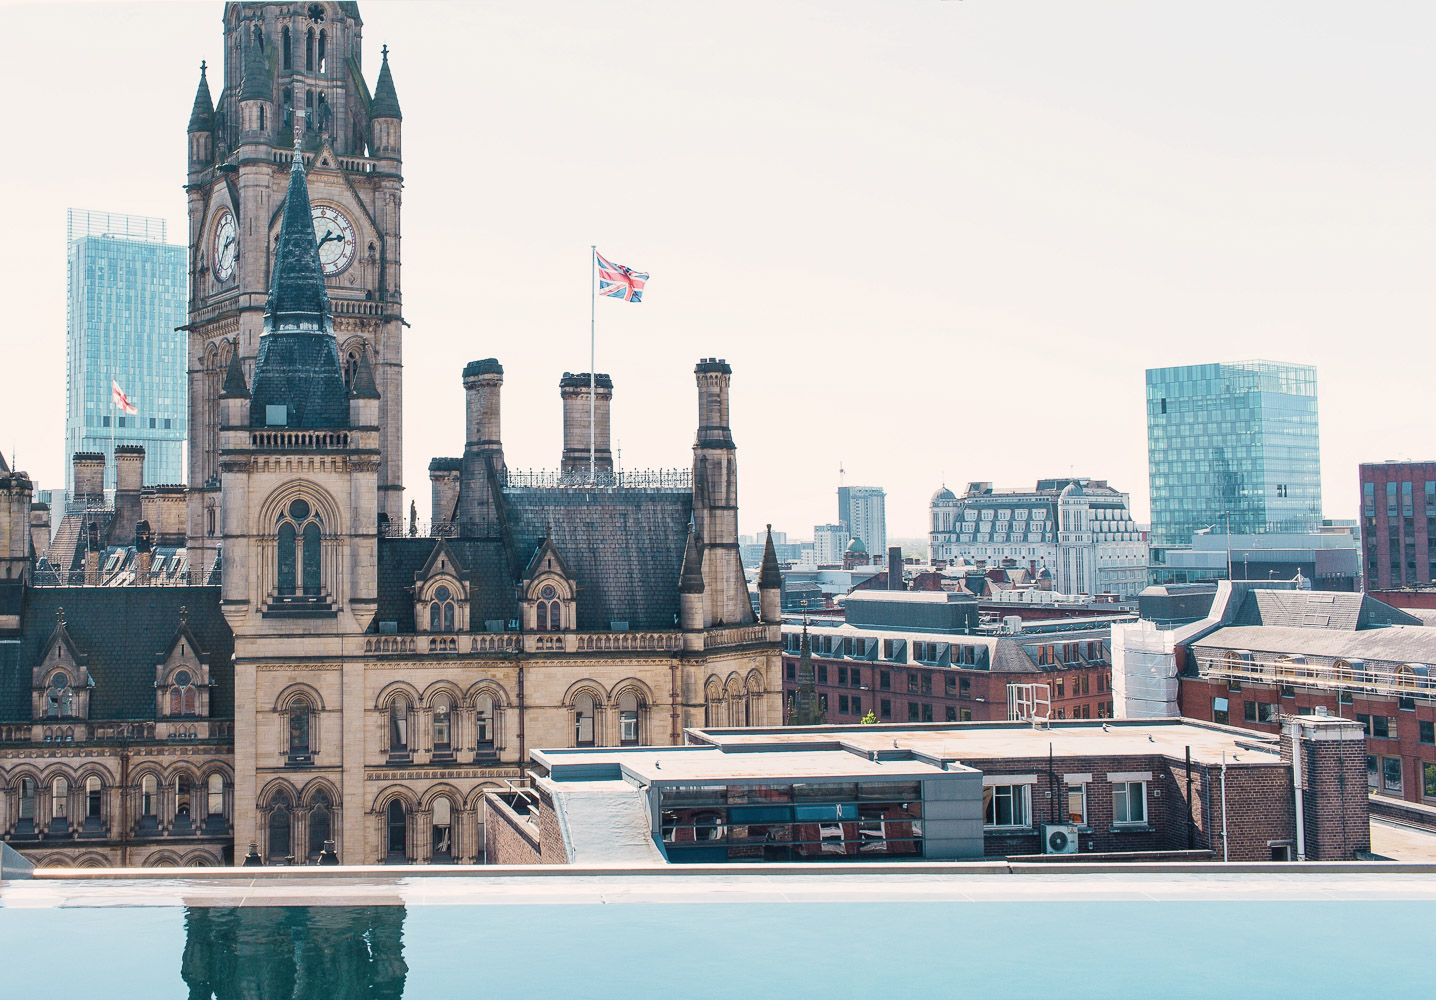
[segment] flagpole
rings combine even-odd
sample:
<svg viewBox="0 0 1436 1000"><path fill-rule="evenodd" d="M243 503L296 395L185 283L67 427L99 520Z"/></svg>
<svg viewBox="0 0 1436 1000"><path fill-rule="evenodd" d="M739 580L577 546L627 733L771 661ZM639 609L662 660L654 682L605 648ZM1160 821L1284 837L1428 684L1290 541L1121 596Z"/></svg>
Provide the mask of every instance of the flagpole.
<svg viewBox="0 0 1436 1000"><path fill-rule="evenodd" d="M596 446L595 409L596 375L595 348L596 279L596 245L591 245L591 318L590 343L590 485L596 482Z"/></svg>

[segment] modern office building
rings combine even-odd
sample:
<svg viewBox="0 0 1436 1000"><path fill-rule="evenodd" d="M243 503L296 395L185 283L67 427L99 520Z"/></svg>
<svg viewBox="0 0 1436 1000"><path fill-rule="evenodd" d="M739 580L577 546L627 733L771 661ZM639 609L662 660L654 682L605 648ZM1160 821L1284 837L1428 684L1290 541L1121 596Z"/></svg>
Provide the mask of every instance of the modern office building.
<svg viewBox="0 0 1436 1000"><path fill-rule="evenodd" d="M1321 522L1321 509L1316 368L1263 361L1249 361L1152 369L1146 371L1151 517L1152 562L1161 565L1168 549L1189 547L1193 533L1206 528L1237 534L1314 532Z"/></svg>
<svg viewBox="0 0 1436 1000"><path fill-rule="evenodd" d="M1132 520L1128 494L1116 490L1104 480L1068 478L1042 479L1031 490L994 490L991 482L971 482L961 497L943 486L931 499L930 558L948 565L964 562L983 567L1022 567L1035 577L1045 570L1055 577L1055 590L1066 595L1115 594L1123 598L1135 597L1146 584L1148 549L1146 538Z"/></svg>
<svg viewBox="0 0 1436 1000"><path fill-rule="evenodd" d="M1365 554L1366 590L1424 587L1436 583L1436 462L1385 462L1361 464L1359 473L1361 493L1360 522Z"/></svg>
<svg viewBox="0 0 1436 1000"><path fill-rule="evenodd" d="M859 539L869 554L882 554L887 552L887 542L885 512L885 491L880 487L840 486L838 490L838 521L846 526L851 537Z"/></svg>
<svg viewBox="0 0 1436 1000"><path fill-rule="evenodd" d="M814 525L814 551L815 565L819 567L841 565L851 537L846 524Z"/></svg>
<svg viewBox="0 0 1436 1000"><path fill-rule="evenodd" d="M1212 582L1223 579L1269 581L1301 581L1312 589L1334 591L1356 591L1361 589L1360 551L1353 530L1329 527L1320 532L1291 534L1274 532L1254 535L1199 532L1193 536L1190 549L1169 549L1164 565L1152 567L1153 584Z"/></svg>
<svg viewBox="0 0 1436 1000"><path fill-rule="evenodd" d="M71 470L70 456L79 453L104 453L106 487L115 487L114 446L140 446L146 450L143 477L148 484L184 482L183 455L187 411L185 334L178 329L186 323L186 247L167 243L164 219L73 209L67 210L67 373L64 465ZM112 383L118 384L139 412L130 414L113 404ZM67 471L67 490L75 486Z"/></svg>

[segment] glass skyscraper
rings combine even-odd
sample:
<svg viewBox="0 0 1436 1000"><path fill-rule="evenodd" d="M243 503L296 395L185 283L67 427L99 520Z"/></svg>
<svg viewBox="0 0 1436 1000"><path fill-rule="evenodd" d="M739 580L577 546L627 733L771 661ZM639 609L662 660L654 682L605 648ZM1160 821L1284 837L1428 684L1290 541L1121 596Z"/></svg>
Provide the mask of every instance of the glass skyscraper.
<svg viewBox="0 0 1436 1000"><path fill-rule="evenodd" d="M1316 368L1262 361L1151 369L1146 371L1152 562L1163 563L1167 548L1191 546L1193 532L1209 527L1234 534L1316 531L1322 512L1320 480Z"/></svg>
<svg viewBox="0 0 1436 1000"><path fill-rule="evenodd" d="M67 490L73 489L71 456L77 452L103 452L106 456L106 485L114 486L113 445L142 445L146 450L144 473L146 485L184 482L183 445L186 435L186 335L177 328L187 323L186 247L166 243L165 221L159 219L71 209L67 213L67 360L65 460ZM117 383L139 412L129 416L112 402L112 382Z"/></svg>

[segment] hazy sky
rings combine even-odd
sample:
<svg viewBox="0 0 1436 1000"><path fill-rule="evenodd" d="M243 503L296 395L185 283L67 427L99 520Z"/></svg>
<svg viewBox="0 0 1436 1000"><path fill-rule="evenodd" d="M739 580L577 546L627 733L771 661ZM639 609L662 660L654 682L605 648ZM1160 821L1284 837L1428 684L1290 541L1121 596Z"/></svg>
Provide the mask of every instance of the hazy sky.
<svg viewBox="0 0 1436 1000"><path fill-rule="evenodd" d="M924 533L929 495L940 484L982 479L1013 487L1074 470L1130 491L1138 520L1147 518L1144 368L1259 357L1318 365L1325 508L1329 516L1355 516L1358 461L1431 457L1436 178L1436 4L1414 3L944 0L586 3L363 3L366 73L372 83L387 41L404 119L405 482L427 515L429 456L461 452L463 363L493 354L506 366L503 431L511 467L556 467L560 453L559 375L588 368L589 247L653 275L642 305L598 302L599 368L615 378L614 427L625 467L688 465L696 417L693 362L711 354L731 361L743 531L771 522L797 536L835 517L839 463L851 483L886 487L890 535ZM6 305L0 446L46 486L63 485L65 207L161 215L183 241L185 129L201 59L221 61L221 3L3 6L7 152L0 160L8 237L0 243Z"/></svg>

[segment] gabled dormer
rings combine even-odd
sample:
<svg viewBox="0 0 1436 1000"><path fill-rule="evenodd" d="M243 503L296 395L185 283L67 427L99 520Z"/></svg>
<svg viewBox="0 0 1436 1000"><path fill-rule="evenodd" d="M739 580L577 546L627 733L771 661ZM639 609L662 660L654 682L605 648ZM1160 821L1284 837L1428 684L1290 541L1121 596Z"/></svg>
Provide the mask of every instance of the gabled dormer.
<svg viewBox="0 0 1436 1000"><path fill-rule="evenodd" d="M57 621L38 661L32 668L32 710L34 719L88 719L89 697L93 682L87 667L88 656L78 648L69 634L62 607L55 612Z"/></svg>
<svg viewBox="0 0 1436 1000"><path fill-rule="evenodd" d="M190 718L208 718L210 714L210 666L208 654L201 650L197 641L187 624L187 609L181 607L178 628L166 646L156 657L155 685L156 695L156 717L169 719Z"/></svg>
<svg viewBox="0 0 1436 1000"><path fill-rule="evenodd" d="M469 589L466 570L445 540L441 538L437 542L422 569L416 572L413 590L416 631L420 632L447 633L467 631L469 626Z"/></svg>
<svg viewBox="0 0 1436 1000"><path fill-rule="evenodd" d="M576 600L578 585L562 557L551 536L546 536L539 545L523 574L520 584L521 617L524 631L573 631L576 627Z"/></svg>

